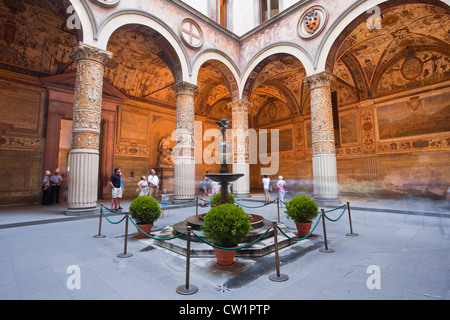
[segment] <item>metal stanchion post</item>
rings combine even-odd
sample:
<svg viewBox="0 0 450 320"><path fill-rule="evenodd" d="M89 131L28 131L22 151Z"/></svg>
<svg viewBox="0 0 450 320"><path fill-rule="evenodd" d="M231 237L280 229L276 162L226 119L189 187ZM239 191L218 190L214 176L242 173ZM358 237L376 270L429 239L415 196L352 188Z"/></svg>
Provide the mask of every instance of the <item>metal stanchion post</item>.
<svg viewBox="0 0 450 320"><path fill-rule="evenodd" d="M124 250L124 252L117 255L117 257L122 258L127 258L133 256L133 254L129 253L127 253L127 246L128 230L128 226L129 214L127 211L126 215L125 232Z"/></svg>
<svg viewBox="0 0 450 320"><path fill-rule="evenodd" d="M198 196L196 196L196 216L198 216Z"/></svg>
<svg viewBox="0 0 450 320"><path fill-rule="evenodd" d="M270 274L269 279L276 282L280 282L288 280L290 278L286 275L280 273L279 258L278 248L277 229L277 222L273 220L274 244L275 248L276 268L276 274Z"/></svg>
<svg viewBox="0 0 450 320"><path fill-rule="evenodd" d="M188 295L196 293L198 291L198 287L194 285L190 285L189 283L190 265L190 251L191 231L192 227L191 226L187 226L187 232L186 230L187 238L187 242L186 263L186 281L185 285L181 285L177 287L176 292L183 295Z"/></svg>
<svg viewBox="0 0 450 320"><path fill-rule="evenodd" d="M347 233L346 236L357 236L360 234L356 233L353 233L352 224L351 214L350 209L350 204L351 203L347 202L347 207L349 220L350 228L350 233Z"/></svg>
<svg viewBox="0 0 450 320"><path fill-rule="evenodd" d="M277 199L277 209L278 219L278 223L280 223L280 200L278 196Z"/></svg>
<svg viewBox="0 0 450 320"><path fill-rule="evenodd" d="M93 236L95 238L104 238L107 237L103 234L101 234L102 223L103 209L103 203L101 203L101 206L99 220L99 230L98 234Z"/></svg>
<svg viewBox="0 0 450 320"><path fill-rule="evenodd" d="M326 231L325 220L326 219L325 216L324 209L321 209L322 218L323 224L324 240L325 244L325 248L319 249L320 252L326 253L330 253L334 252L334 250L330 248L328 248L327 241Z"/></svg>

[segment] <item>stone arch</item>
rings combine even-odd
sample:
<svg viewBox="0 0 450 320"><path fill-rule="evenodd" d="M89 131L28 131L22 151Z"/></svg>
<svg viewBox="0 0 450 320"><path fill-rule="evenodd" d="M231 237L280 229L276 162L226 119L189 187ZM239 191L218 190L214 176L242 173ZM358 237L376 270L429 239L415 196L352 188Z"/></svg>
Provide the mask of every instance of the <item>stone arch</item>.
<svg viewBox="0 0 450 320"><path fill-rule="evenodd" d="M244 69L242 73L240 84L240 96L244 99L248 98L248 94L249 86L252 86L252 78L251 76L255 69L261 67L269 57L279 54L288 54L298 59L302 64L305 70L307 76L314 74L314 68L313 68L311 56L303 49L290 43L280 43L268 47L260 52Z"/></svg>
<svg viewBox="0 0 450 320"><path fill-rule="evenodd" d="M73 7L80 21L82 30L82 37L81 41L85 43L90 45L94 45L94 35L96 32L96 26L95 19L86 0L68 0ZM69 16L72 13L68 12Z"/></svg>
<svg viewBox="0 0 450 320"><path fill-rule="evenodd" d="M338 17L334 21L328 29L319 45L317 53L314 59L314 68L317 73L325 71L330 68L330 58L333 54L333 47L335 46L335 42L341 38L345 31L345 30L352 29L364 21L366 21L378 12L374 8L383 9L405 4L420 3L424 3L417 0L390 1L384 0L358 0L350 6ZM449 10L449 5L448 1L430 0L426 4L441 6Z"/></svg>
<svg viewBox="0 0 450 320"><path fill-rule="evenodd" d="M98 31L94 36L97 40L96 46L101 49L106 50L109 39L116 30L125 25L133 24L146 26L159 33L172 47L179 61L180 68L177 72L181 73L179 77L173 75L177 83L183 81L189 80L189 73L191 69L191 65L186 50L178 37L163 21L144 11L132 10L121 10L123 11L114 12L108 15L100 22Z"/></svg>
<svg viewBox="0 0 450 320"><path fill-rule="evenodd" d="M216 50L205 50L200 53L193 59L193 63L191 75L191 83L198 83L198 74L200 69L206 62L215 61L215 65L219 70L222 74L226 82L233 101L239 99L239 94L240 90L239 85L239 81L240 77L237 66L227 57L220 52Z"/></svg>

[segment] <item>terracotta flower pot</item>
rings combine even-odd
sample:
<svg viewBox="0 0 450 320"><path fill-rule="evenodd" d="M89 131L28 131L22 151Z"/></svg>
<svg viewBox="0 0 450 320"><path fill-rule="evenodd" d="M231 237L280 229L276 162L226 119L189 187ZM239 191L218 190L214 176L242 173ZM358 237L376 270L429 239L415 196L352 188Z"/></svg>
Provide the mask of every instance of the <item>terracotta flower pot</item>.
<svg viewBox="0 0 450 320"><path fill-rule="evenodd" d="M217 260L216 267L220 269L230 269L235 267L235 263L234 260L236 252L236 250L225 250L217 248L214 247L215 254Z"/></svg>
<svg viewBox="0 0 450 320"><path fill-rule="evenodd" d="M297 234L299 238L304 237L310 232L312 224L312 221L310 221L305 223L295 222L297 229L298 233Z"/></svg>
<svg viewBox="0 0 450 320"><path fill-rule="evenodd" d="M150 234L153 224L137 224L138 227L144 232L148 234ZM138 239L143 239L148 238L147 236L138 229L137 228L138 232Z"/></svg>

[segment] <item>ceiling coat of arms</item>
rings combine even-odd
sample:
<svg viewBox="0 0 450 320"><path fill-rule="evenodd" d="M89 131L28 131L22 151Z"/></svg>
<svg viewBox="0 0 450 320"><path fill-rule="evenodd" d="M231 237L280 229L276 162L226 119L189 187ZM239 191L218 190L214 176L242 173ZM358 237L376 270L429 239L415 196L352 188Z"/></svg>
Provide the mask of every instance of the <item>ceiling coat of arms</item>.
<svg viewBox="0 0 450 320"><path fill-rule="evenodd" d="M315 37L323 30L326 24L328 19L328 15L326 11L323 7L319 6L313 6L306 10L301 17L298 24L298 32L299 36L306 39Z"/></svg>

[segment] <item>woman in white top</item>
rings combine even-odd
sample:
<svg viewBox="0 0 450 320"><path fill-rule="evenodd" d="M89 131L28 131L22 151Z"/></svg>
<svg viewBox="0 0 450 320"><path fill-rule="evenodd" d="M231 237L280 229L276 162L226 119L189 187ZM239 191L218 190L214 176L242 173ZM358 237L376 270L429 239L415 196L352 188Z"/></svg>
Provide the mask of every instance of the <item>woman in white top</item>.
<svg viewBox="0 0 450 320"><path fill-rule="evenodd" d="M262 180L265 196L265 204L268 204L270 201L270 178L266 175L264 175L264 178Z"/></svg>
<svg viewBox="0 0 450 320"><path fill-rule="evenodd" d="M279 193L280 203L280 207L284 207L284 198L286 191L286 182L284 181L282 176L279 176L278 179L277 184Z"/></svg>
<svg viewBox="0 0 450 320"><path fill-rule="evenodd" d="M140 182L139 180L138 186L140 191L139 196L147 196L148 194L148 184L147 180L145 176L142 176Z"/></svg>

